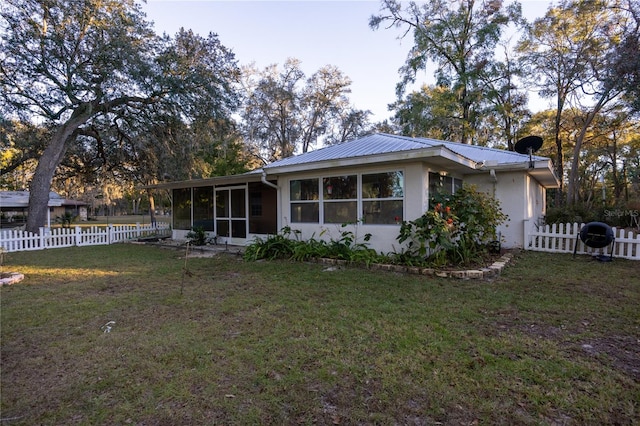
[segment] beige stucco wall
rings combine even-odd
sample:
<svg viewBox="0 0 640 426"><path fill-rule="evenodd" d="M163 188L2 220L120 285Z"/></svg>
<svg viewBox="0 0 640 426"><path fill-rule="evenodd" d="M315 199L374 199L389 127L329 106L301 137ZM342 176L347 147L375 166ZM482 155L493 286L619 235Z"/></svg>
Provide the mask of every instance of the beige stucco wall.
<svg viewBox="0 0 640 426"><path fill-rule="evenodd" d="M488 173L482 174L465 176L465 182L476 185L479 189L493 196L499 200L503 212L508 216L508 220L502 225L498 229L502 237L503 246L508 248L521 247L525 246L525 236L529 233L530 229L545 213L545 190L536 180L532 178L524 171L496 173L495 183Z"/></svg>
<svg viewBox="0 0 640 426"><path fill-rule="evenodd" d="M281 193L278 201L280 214L278 225L280 229L285 226L289 226L293 229L300 231L300 239L315 238L332 239L339 239L342 232L351 231L357 235L359 242L368 232L372 235L368 243L369 247L379 252L387 253L400 250L400 246L396 240L401 225L388 225L366 224L350 225L343 227L339 224L295 223L291 223L289 202L290 196L290 180L297 179L318 178L351 174L385 172L399 170L403 171L404 177L404 192L405 196L403 216L405 220L411 220L421 216L428 204L428 168L420 162L415 162L391 166L370 166L341 168L311 172L279 177L278 182Z"/></svg>

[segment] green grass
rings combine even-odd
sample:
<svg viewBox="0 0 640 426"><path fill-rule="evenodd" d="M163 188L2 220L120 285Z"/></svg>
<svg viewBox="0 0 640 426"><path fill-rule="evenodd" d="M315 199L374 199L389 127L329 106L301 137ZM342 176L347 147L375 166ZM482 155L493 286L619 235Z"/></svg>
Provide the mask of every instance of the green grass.
<svg viewBox="0 0 640 426"><path fill-rule="evenodd" d="M3 269L25 273L25 281L1 289L1 424L73 424L473 424L632 424L640 422L640 264L629 261L598 263L589 258L528 252L519 255L497 280L487 281L460 281L349 268L328 272L319 264L279 262L246 263L231 255L189 259L185 275L183 253L140 245L114 245L7 254ZM116 321L109 333L102 332L107 321Z"/></svg>

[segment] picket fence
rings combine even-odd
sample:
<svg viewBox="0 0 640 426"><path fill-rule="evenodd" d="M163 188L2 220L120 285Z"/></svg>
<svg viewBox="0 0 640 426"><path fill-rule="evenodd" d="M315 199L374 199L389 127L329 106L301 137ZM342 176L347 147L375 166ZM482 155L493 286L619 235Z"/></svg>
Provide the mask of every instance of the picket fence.
<svg viewBox="0 0 640 426"><path fill-rule="evenodd" d="M89 227L59 228L40 228L39 234L32 233L21 230L0 230L0 247L6 252L27 251L76 246L105 245L129 241L150 236L169 236L171 232L169 224L164 223L142 225L110 225L106 227L93 226Z"/></svg>
<svg viewBox="0 0 640 426"><path fill-rule="evenodd" d="M566 253L574 253L575 245L577 245L576 254L589 254L594 255L599 254L610 255L613 248L613 257L635 260L640 260L640 235L634 235L634 232L623 229L612 228L614 232L615 240L615 248L612 244L602 249L595 249L587 246L577 237L584 224L572 223L566 224L554 224L541 226L536 230L530 232L529 237L528 244L525 244L525 249L535 251L555 252Z"/></svg>

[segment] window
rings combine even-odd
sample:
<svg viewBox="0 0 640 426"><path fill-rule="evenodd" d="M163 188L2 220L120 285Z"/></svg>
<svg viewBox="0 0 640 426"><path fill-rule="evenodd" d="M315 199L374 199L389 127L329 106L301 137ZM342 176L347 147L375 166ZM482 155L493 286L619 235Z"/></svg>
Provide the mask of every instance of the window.
<svg viewBox="0 0 640 426"><path fill-rule="evenodd" d="M366 174L362 175L362 198L363 202L362 206L364 223L371 224L395 224L403 221L404 180L402 171L391 172L372 174Z"/></svg>
<svg viewBox="0 0 640 426"><path fill-rule="evenodd" d="M291 220L292 223L301 223L299 222L315 223L319 223L319 180L317 179L294 180L290 182Z"/></svg>
<svg viewBox="0 0 640 426"><path fill-rule="evenodd" d="M191 230L191 188L173 189L173 223L174 229L187 230Z"/></svg>
<svg viewBox="0 0 640 426"><path fill-rule="evenodd" d="M194 229L200 227L207 231L214 231L214 212L213 187L198 187L193 189L193 225Z"/></svg>
<svg viewBox="0 0 640 426"><path fill-rule="evenodd" d="M429 174L429 186L430 198L437 194L453 194L462 187L463 181L459 179L437 173L431 172Z"/></svg>
<svg viewBox="0 0 640 426"><path fill-rule="evenodd" d="M249 198L250 208L250 215L253 217L261 217L263 213L262 208L262 192L252 191L254 192L250 192Z"/></svg>
<svg viewBox="0 0 640 426"><path fill-rule="evenodd" d="M322 223L331 224L356 223L361 218L365 224L397 224L403 220L404 202L404 176L402 171L393 171L373 174L330 176L319 179L291 180L290 185L290 199L291 223L319 223L322 216Z"/></svg>
<svg viewBox="0 0 640 426"><path fill-rule="evenodd" d="M358 220L357 213L357 175L349 175L347 176L340 176L323 178L323 203L324 223L354 223Z"/></svg>

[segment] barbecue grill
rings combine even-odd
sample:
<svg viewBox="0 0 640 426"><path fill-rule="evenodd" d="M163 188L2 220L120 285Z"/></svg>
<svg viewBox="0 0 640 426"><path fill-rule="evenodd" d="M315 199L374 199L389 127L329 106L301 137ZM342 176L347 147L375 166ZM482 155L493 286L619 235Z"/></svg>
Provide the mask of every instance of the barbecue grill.
<svg viewBox="0 0 640 426"><path fill-rule="evenodd" d="M602 249L612 244L609 256L604 255L604 252L596 257L600 261L611 261L613 257L613 253L615 246L615 237L613 229L608 224L601 222L590 222L583 226L577 236L574 251L574 256L576 255L578 243L578 238L587 246L596 249Z"/></svg>

